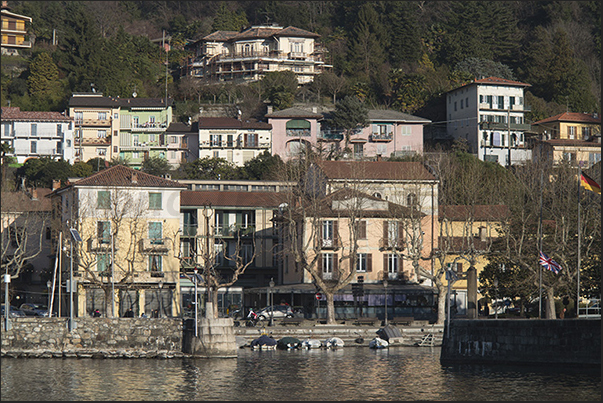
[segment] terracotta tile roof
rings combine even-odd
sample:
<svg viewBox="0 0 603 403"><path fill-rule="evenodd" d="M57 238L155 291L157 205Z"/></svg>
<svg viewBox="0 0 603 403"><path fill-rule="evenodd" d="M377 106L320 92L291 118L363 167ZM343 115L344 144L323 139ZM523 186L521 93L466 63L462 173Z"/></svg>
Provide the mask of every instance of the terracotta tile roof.
<svg viewBox="0 0 603 403"><path fill-rule="evenodd" d="M316 38L320 37L320 35L312 32L291 26L288 26L276 34L276 36L283 37L305 37L312 38L312 37Z"/></svg>
<svg viewBox="0 0 603 403"><path fill-rule="evenodd" d="M401 112L393 110L386 110L372 109L368 111L368 119L371 121L391 121L410 122L425 123L429 123L432 121L427 119L408 114Z"/></svg>
<svg viewBox="0 0 603 403"><path fill-rule="evenodd" d="M429 172L425 166L419 162L376 161L322 161L315 163L329 179L347 179L384 180L436 180L435 176Z"/></svg>
<svg viewBox="0 0 603 403"><path fill-rule="evenodd" d="M510 80L502 78L494 77L490 77L486 78L474 80L474 83L479 84L505 85L512 86L523 86L528 87L532 85L530 84L529 84L517 81Z"/></svg>
<svg viewBox="0 0 603 403"><path fill-rule="evenodd" d="M180 202L181 206L198 206L210 205L214 207L258 207L277 208L279 204L285 201L286 195L276 192L248 192L226 191L194 191L186 190L181 192Z"/></svg>
<svg viewBox="0 0 603 403"><path fill-rule="evenodd" d="M221 128L226 129L264 129L271 130L273 125L263 122L240 120L234 118L222 117L209 117L205 118L199 118L199 129Z"/></svg>
<svg viewBox="0 0 603 403"><path fill-rule="evenodd" d="M24 192L1 192L1 211L6 212L33 212L40 211L49 212L52 208L51 200L45 196L51 193L52 189L43 188L39 188L32 191L28 194ZM37 200L32 200L32 194L35 194Z"/></svg>
<svg viewBox="0 0 603 403"><path fill-rule="evenodd" d="M505 205L477 205L473 206L465 205L439 205L439 215L442 220L444 218L455 221L463 221L471 217L475 220L482 221L497 221L506 219L509 215L509 208Z"/></svg>
<svg viewBox="0 0 603 403"><path fill-rule="evenodd" d="M1 107L1 121L29 121L52 122L66 122L73 121L73 118L66 116L59 112L31 111L21 111L19 107Z"/></svg>
<svg viewBox="0 0 603 403"><path fill-rule="evenodd" d="M186 186L177 182L146 173L121 165L117 165L101 171L86 178L81 179L68 186L109 186L132 187L156 187L179 188L186 188ZM136 176L136 183L133 183L133 176Z"/></svg>
<svg viewBox="0 0 603 403"><path fill-rule="evenodd" d="M553 122L567 122L586 123L601 124L601 118L598 114L596 118L592 114L584 113L565 112L543 119L532 124L535 125Z"/></svg>
<svg viewBox="0 0 603 403"><path fill-rule="evenodd" d="M198 123L196 122L190 125L184 123L178 122L172 122L168 127L166 130L166 133L181 133L194 132L198 132Z"/></svg>
<svg viewBox="0 0 603 403"><path fill-rule="evenodd" d="M593 141L580 140L576 139L550 139L543 142L550 145L554 147L592 147L601 148L601 143Z"/></svg>
<svg viewBox="0 0 603 403"><path fill-rule="evenodd" d="M202 38L202 40L207 41L226 41L240 33L237 31L216 31Z"/></svg>

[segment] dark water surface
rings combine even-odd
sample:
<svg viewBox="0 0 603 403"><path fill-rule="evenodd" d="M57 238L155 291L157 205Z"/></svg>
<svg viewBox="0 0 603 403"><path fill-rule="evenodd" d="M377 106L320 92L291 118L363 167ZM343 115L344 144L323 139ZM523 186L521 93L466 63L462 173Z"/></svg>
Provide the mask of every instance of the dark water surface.
<svg viewBox="0 0 603 403"><path fill-rule="evenodd" d="M253 351L247 348L239 350L237 359L30 359L1 358L1 401L103 401L165 401L174 400L193 401L216 400L243 401L276 401L376 400L527 401L562 400L572 401L601 401L601 369L568 369L557 367L530 367L469 365L444 367L439 364L440 347L398 347L382 350L348 347L336 350Z"/></svg>

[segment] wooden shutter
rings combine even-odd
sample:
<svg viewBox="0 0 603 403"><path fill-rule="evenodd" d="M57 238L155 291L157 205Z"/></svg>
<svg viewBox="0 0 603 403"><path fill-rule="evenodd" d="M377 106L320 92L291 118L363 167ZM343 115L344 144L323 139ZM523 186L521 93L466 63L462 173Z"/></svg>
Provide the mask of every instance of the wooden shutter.
<svg viewBox="0 0 603 403"><path fill-rule="evenodd" d="M372 254L366 254L366 271L368 272L372 272Z"/></svg>
<svg viewBox="0 0 603 403"><path fill-rule="evenodd" d="M333 268L332 273L332 277L335 281L336 280L339 278L338 269L338 254L334 253L333 255L332 253L332 266Z"/></svg>
<svg viewBox="0 0 603 403"><path fill-rule="evenodd" d="M358 239L367 239L367 224L365 220L363 220L358 222Z"/></svg>
<svg viewBox="0 0 603 403"><path fill-rule="evenodd" d="M388 254L386 253L384 254L383 255L383 273L384 277L387 275L388 271Z"/></svg>
<svg viewBox="0 0 603 403"><path fill-rule="evenodd" d="M402 248L404 245L404 231L403 226L401 221L400 221L396 224L398 224L398 239L397 244L399 248Z"/></svg>
<svg viewBox="0 0 603 403"><path fill-rule="evenodd" d="M403 273L403 258L399 255L397 255L397 273L399 274L398 278L401 278L400 275L401 274Z"/></svg>
<svg viewBox="0 0 603 403"><path fill-rule="evenodd" d="M458 273L462 273L463 271L463 267L461 266L463 266L462 262L458 262L456 265L456 270Z"/></svg>
<svg viewBox="0 0 603 403"><path fill-rule="evenodd" d="M387 245L388 235L388 221L383 221L383 238Z"/></svg>
<svg viewBox="0 0 603 403"><path fill-rule="evenodd" d="M332 221L333 225L333 247L336 248L338 247L338 235L339 229L338 222L339 221L336 220Z"/></svg>

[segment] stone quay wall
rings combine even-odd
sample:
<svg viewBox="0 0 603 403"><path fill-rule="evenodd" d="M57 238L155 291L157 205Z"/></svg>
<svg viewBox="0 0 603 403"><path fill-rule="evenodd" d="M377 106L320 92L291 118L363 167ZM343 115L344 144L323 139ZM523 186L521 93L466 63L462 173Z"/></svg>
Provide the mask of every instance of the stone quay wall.
<svg viewBox="0 0 603 403"><path fill-rule="evenodd" d="M9 320L12 328L5 330L3 320L1 339L2 356L25 357L114 357L119 358L166 357L166 358L183 356L182 341L183 337L182 320L177 318L74 318L75 328L70 332L68 328L68 318L13 318Z"/></svg>
<svg viewBox="0 0 603 403"><path fill-rule="evenodd" d="M440 360L443 365L454 364L552 364L559 364L569 366L601 366L601 319L567 319L563 320L523 319L502 319L500 320L452 320L448 329L445 327Z"/></svg>

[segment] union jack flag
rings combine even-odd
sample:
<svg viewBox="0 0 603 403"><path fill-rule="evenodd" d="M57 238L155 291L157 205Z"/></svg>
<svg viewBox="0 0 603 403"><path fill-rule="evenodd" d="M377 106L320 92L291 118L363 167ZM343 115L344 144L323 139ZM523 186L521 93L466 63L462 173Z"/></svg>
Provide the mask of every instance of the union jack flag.
<svg viewBox="0 0 603 403"><path fill-rule="evenodd" d="M562 269L562 267L556 262L541 251L540 250L539 260L539 264L543 266L546 269L551 271L556 274L558 274Z"/></svg>

